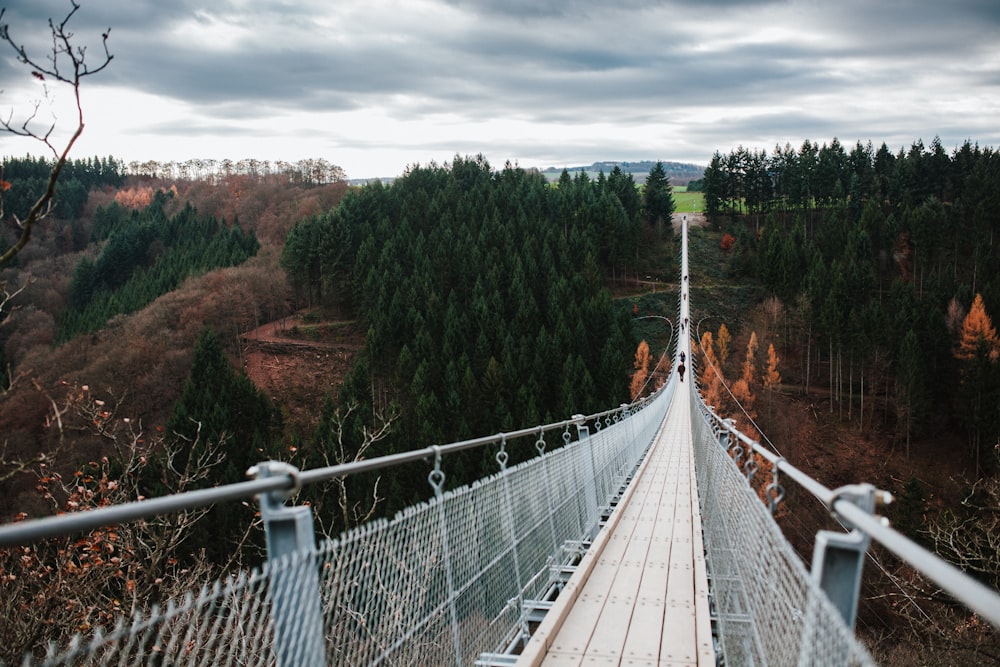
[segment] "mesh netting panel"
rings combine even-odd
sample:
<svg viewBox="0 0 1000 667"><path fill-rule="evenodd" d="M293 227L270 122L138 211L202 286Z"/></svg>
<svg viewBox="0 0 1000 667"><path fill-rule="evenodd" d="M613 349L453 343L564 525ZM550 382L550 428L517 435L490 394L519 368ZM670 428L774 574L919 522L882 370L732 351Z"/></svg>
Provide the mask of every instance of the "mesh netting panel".
<svg viewBox="0 0 1000 667"><path fill-rule="evenodd" d="M41 665L266 665L274 663L272 652L273 634L269 625L267 569L262 573L243 574L172 602L162 609L153 607L148 614L138 615L130 622L123 620L111 631L85 639L78 637L67 647L61 650L51 647L47 657L34 663Z"/></svg>
<svg viewBox="0 0 1000 667"><path fill-rule="evenodd" d="M810 575L763 504L700 412L700 402L693 399L691 423L704 536L711 579L714 608L718 621L720 648L727 665L873 665L870 657Z"/></svg>
<svg viewBox="0 0 1000 667"><path fill-rule="evenodd" d="M472 664L481 653L502 651L523 624L523 603L538 599L553 582L549 572L569 559L567 545L588 537L598 525L600 508L622 484L654 437L668 401L662 400L631 418L605 424L584 443L572 444L404 511L390 521L375 522L327 543L321 550L324 575L323 589L328 662L332 664Z"/></svg>
<svg viewBox="0 0 1000 667"><path fill-rule="evenodd" d="M549 450L546 454L460 489L438 494L429 502L409 508L389 520L378 520L323 543L318 550L270 562L263 570L228 579L160 609L155 607L110 631L49 652L42 665L304 665L319 661L315 633L306 619L318 601L301 582L318 577L323 646L327 665L426 665L473 664L481 653L503 651L525 626L525 603L543 598L558 581L558 570L579 554L577 546L595 533L603 510L622 487L652 440L670 402L667 392L631 416L619 414L591 424L588 438Z"/></svg>

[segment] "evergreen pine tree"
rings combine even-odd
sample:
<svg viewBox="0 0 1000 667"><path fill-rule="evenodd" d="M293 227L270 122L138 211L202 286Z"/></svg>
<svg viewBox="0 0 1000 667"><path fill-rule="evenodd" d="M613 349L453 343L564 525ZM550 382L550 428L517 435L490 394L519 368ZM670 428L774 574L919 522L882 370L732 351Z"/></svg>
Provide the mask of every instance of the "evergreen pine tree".
<svg viewBox="0 0 1000 667"><path fill-rule="evenodd" d="M221 458L217 475L208 481L214 484L227 484L246 480L246 470L254 464L275 457L274 442L280 426L280 418L267 399L246 376L237 373L225 355L218 337L211 329L205 329L196 342L191 370L167 424L167 431L177 443L178 454L170 464L177 468L204 465L206 461ZM197 530L189 540L189 548L204 549L210 561L221 564L227 562L235 546L240 543L253 519L253 510L234 509L235 505L225 505L211 511L207 517L196 525Z"/></svg>
<svg viewBox="0 0 1000 667"><path fill-rule="evenodd" d="M672 218L675 208L671 186L662 162L658 161L648 174L644 190L643 201L647 223L659 232L661 238L669 238L673 235Z"/></svg>

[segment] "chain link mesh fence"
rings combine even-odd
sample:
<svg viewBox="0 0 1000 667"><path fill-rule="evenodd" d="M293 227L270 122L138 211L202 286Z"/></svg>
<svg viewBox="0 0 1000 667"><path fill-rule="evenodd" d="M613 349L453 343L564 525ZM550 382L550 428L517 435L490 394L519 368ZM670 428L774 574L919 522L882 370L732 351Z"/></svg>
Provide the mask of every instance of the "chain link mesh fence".
<svg viewBox="0 0 1000 667"><path fill-rule="evenodd" d="M692 400L692 433L704 535L708 560L714 615L718 622L719 651L727 665L873 665L872 659L812 577L719 439L719 435L702 413L701 400Z"/></svg>
<svg viewBox="0 0 1000 667"><path fill-rule="evenodd" d="M297 582L318 572L325 662L329 665L472 665L482 653L503 652L528 632L528 610L558 589L560 570L579 556L580 546L595 533L611 499L621 490L653 439L670 400L663 391L651 403L631 414L626 409L595 421L582 421L579 437L567 429L558 442L546 442L541 429L535 446L542 455L508 469L502 442L496 474L454 491L443 492L443 475L437 467L428 478L436 496L387 520L377 520L320 544L316 550L268 562L262 569L224 580L162 608L153 608L105 632L75 639L68 647L51 647L46 657L23 665L309 665L319 661L310 652L309 624L296 622L295 610L318 602L301 598Z"/></svg>

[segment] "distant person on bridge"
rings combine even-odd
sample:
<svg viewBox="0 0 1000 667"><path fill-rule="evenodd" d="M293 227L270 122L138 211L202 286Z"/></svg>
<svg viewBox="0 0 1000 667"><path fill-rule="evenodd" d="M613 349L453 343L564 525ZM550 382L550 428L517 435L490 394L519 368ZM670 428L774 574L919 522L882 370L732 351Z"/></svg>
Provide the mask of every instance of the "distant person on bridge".
<svg viewBox="0 0 1000 667"><path fill-rule="evenodd" d="M678 371L680 382L683 382L684 374L686 369L684 364L683 361L678 365Z"/></svg>

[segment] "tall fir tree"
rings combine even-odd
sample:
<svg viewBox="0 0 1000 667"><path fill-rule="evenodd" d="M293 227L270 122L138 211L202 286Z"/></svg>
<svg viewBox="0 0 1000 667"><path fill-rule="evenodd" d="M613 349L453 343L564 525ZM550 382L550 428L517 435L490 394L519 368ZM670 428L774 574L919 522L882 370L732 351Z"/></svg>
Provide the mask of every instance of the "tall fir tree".
<svg viewBox="0 0 1000 667"><path fill-rule="evenodd" d="M670 238L673 233L672 218L675 208L672 190L663 163L658 161L649 172L644 189L643 200L644 209L647 222L650 226L657 230L662 238Z"/></svg>
<svg viewBox="0 0 1000 667"><path fill-rule="evenodd" d="M961 339L955 355L960 363L960 385L956 395L956 412L969 434L970 447L975 460L977 477L984 471L991 471L997 467L997 457L991 441L1000 429L1000 358L1000 344L997 333L985 308L981 295L977 294L970 309L963 322ZM994 451L993 455L984 455L984 451Z"/></svg>
<svg viewBox="0 0 1000 667"><path fill-rule="evenodd" d="M630 392L632 400L638 399L645 387L649 371L651 360L649 345L645 340L642 340L637 348L633 365L635 370L632 376L630 388Z"/></svg>
<svg viewBox="0 0 1000 667"><path fill-rule="evenodd" d="M202 465L207 460L221 459L217 467L219 472L209 481L217 485L245 481L247 471L253 464L277 457L275 445L281 422L279 413L245 375L236 372L226 356L219 339L213 330L206 328L196 342L191 370L167 425L167 431L177 444L178 454L170 464L176 467ZM253 509L227 505L211 510L205 520L198 523L189 543L190 547L204 550L209 560L220 565L228 562L237 546L244 542L249 527L254 522Z"/></svg>
<svg viewBox="0 0 1000 667"><path fill-rule="evenodd" d="M926 418L926 411L930 407L927 371L927 367L922 357L917 336L913 329L909 329L901 342L896 369L896 382L898 431L902 431L905 441L905 455L908 461L910 454L911 437L920 433Z"/></svg>

